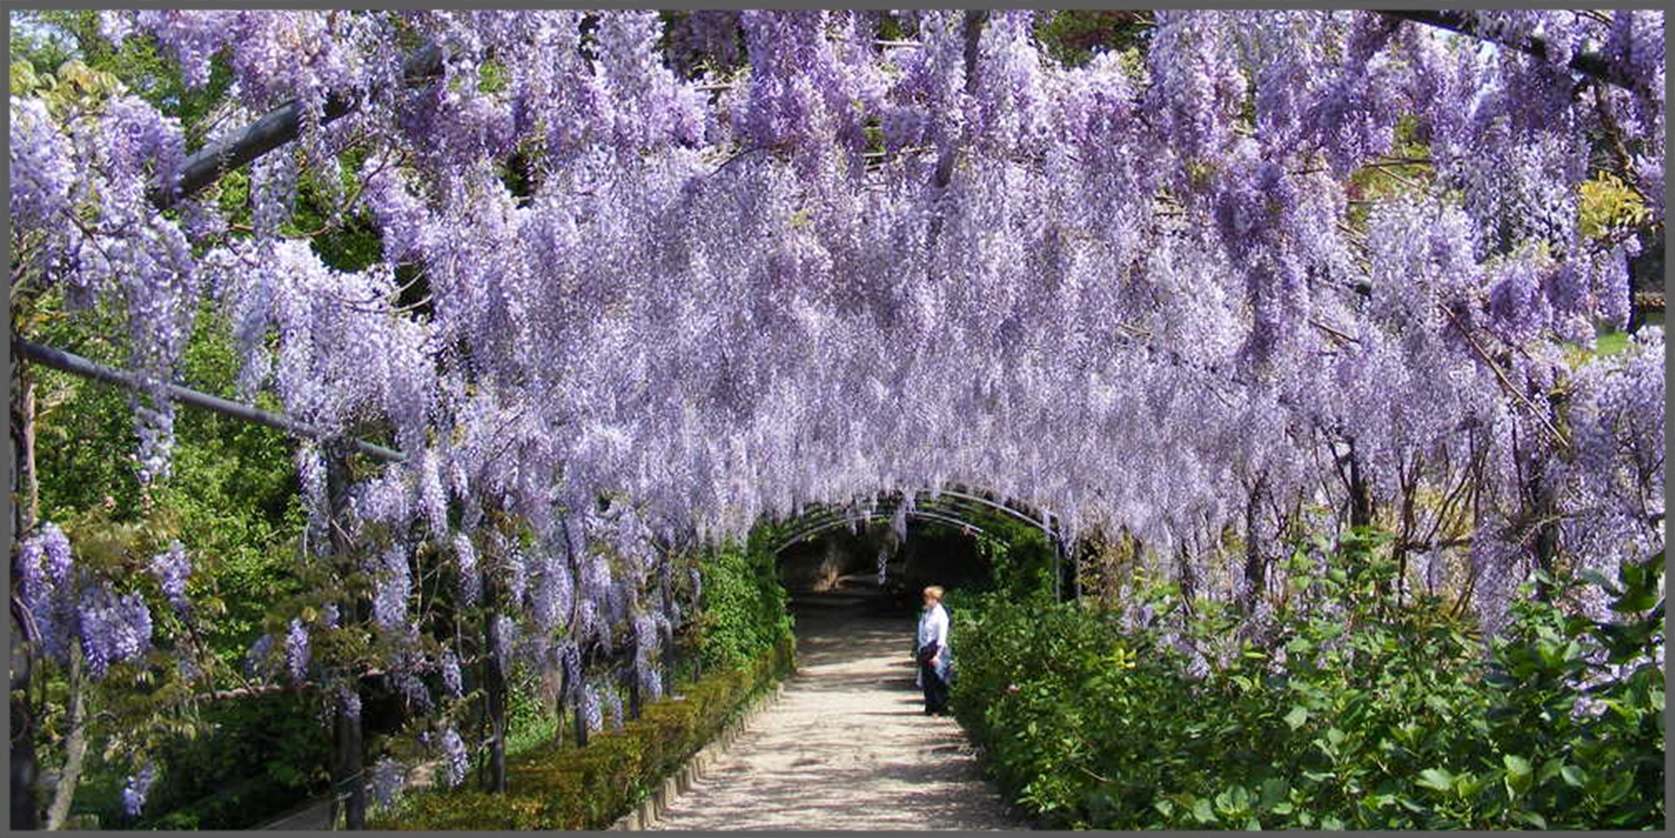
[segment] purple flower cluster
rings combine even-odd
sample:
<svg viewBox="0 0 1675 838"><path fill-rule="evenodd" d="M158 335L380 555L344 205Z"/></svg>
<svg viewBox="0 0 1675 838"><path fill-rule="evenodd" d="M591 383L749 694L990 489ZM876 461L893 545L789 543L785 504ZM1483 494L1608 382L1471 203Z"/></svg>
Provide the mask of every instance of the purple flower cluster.
<svg viewBox="0 0 1675 838"><path fill-rule="evenodd" d="M453 728L449 727L442 732L440 745L448 761L448 783L449 787L459 785L465 778L469 763L469 758L465 744L459 735Z"/></svg>
<svg viewBox="0 0 1675 838"><path fill-rule="evenodd" d="M274 648L275 640L273 636L268 634L263 634L256 639L246 654L244 661L244 667L246 674L252 677L266 676L270 672L271 666L270 657Z"/></svg>
<svg viewBox="0 0 1675 838"><path fill-rule="evenodd" d="M165 551L154 556L151 562L150 569L157 579L164 594L180 616L184 617L190 607L186 595L186 584L191 571L191 563L183 545L177 540Z"/></svg>
<svg viewBox="0 0 1675 838"><path fill-rule="evenodd" d="M598 689L592 683L583 687L581 709L587 728L591 733L602 729L602 718L601 701Z"/></svg>
<svg viewBox="0 0 1675 838"><path fill-rule="evenodd" d="M625 724L623 703L620 694L615 690L605 690L603 701L605 708L605 713L609 716L612 730L620 730Z"/></svg>
<svg viewBox="0 0 1675 838"><path fill-rule="evenodd" d="M148 762L134 775L130 775L126 780L121 794L124 811L129 817L136 817L140 814L156 775L155 766Z"/></svg>
<svg viewBox="0 0 1675 838"><path fill-rule="evenodd" d="M149 608L139 594L116 595L102 581L85 588L81 595L77 610L82 651L92 677L103 678L111 664L138 659L150 650L152 627Z"/></svg>
<svg viewBox="0 0 1675 838"><path fill-rule="evenodd" d="M358 690L348 686L340 686L337 691L338 704L340 709L348 719L357 720L361 717L362 705Z"/></svg>
<svg viewBox="0 0 1675 838"><path fill-rule="evenodd" d="M406 625L408 611L407 600L411 590L411 580L407 551L399 546L392 546L383 553L379 564L373 606L374 621L386 630L397 631Z"/></svg>
<svg viewBox="0 0 1675 838"><path fill-rule="evenodd" d="M450 695L456 699L463 696L463 681L459 661L451 649L445 649L442 654L440 665L443 681Z"/></svg>
<svg viewBox="0 0 1675 838"><path fill-rule="evenodd" d="M308 666L310 659L309 633L301 618L293 618L290 622L285 641L285 653L287 669L293 681L300 684L306 680Z"/></svg>
<svg viewBox="0 0 1675 838"><path fill-rule="evenodd" d="M468 607L474 605L480 596L481 582L479 577L475 550L469 537L463 533L454 535L453 543L459 576L459 586L462 603Z"/></svg>
<svg viewBox="0 0 1675 838"><path fill-rule="evenodd" d="M405 771L400 763L390 756L383 756L374 766L371 774L370 789L376 802L383 807L393 806L405 784Z"/></svg>
<svg viewBox="0 0 1675 838"><path fill-rule="evenodd" d="M34 625L33 637L38 640L49 657L66 662L69 645L77 629L72 574L74 567L71 546L66 536L55 523L46 522L41 524L37 533L22 544L16 557L22 599Z"/></svg>
<svg viewBox="0 0 1675 838"><path fill-rule="evenodd" d="M429 711L436 706L430 691L422 679L412 672L404 671L392 675L395 688L409 705L421 711Z"/></svg>
<svg viewBox="0 0 1675 838"><path fill-rule="evenodd" d="M10 158L10 213L12 221L14 241L31 230L46 227L68 216L76 183L76 168L69 142L63 135L53 129L51 116L44 102L38 99L13 97L11 101Z"/></svg>

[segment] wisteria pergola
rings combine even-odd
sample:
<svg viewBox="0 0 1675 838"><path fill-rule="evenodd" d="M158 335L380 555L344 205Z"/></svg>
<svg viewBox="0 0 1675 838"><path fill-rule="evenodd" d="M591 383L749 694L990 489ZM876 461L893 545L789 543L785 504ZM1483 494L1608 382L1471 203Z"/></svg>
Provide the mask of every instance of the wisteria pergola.
<svg viewBox="0 0 1675 838"><path fill-rule="evenodd" d="M643 690L663 691L653 652L671 629L694 549L815 508L868 510L878 497L970 491L1042 524L1061 547L1092 531L1131 533L1155 573L1191 572L1201 593L1250 603L1282 579L1274 559L1299 529L1330 535L1378 522L1393 530L1404 581L1456 589L1492 631L1525 575L1558 562L1603 570L1663 549L1664 360L1661 328L1640 329L1627 352L1576 364L1600 322L1627 324L1630 259L1663 225L1664 79L1662 11L1158 11L1140 51L1106 51L1075 67L1044 55L1027 12L918 11L899 16L906 38L882 39L876 12L694 12L669 23L653 12L117 12L105 16L110 38L154 37L196 85L222 60L236 79L223 134L189 150L179 125L131 94L67 115L28 95L11 98L13 302L51 293L127 315L128 370L111 370L13 332L12 356L133 388L143 477L166 476L177 401L288 429L311 518L309 562L377 580L371 602L345 595L258 651L333 706L351 826L364 812L357 668L374 668L434 719L433 738L462 767L466 745L416 675L461 664L410 606L415 577L441 569L485 627L484 679L493 684L514 656L566 671L570 700L585 702L579 663L589 648L627 649ZM51 523L18 519L13 625L52 660L75 638L113 663L136 658L139 605L110 611L123 642L67 615L64 598L121 581L71 576L72 548ZM383 240L377 260L356 270L331 266L287 228L301 179L342 183L334 218L369 217ZM208 299L232 322L245 365L240 394L195 394L173 381L192 317ZM1581 186L1606 174L1634 197L1642 222L1596 229L1579 223ZM372 638L370 661L308 658L311 635L352 629ZM249 167L252 225L231 226L213 187L228 170ZM279 395L283 417L243 406L263 388ZM387 464L355 483L343 467L355 455ZM1245 554L1230 564L1213 549L1232 530ZM191 572L183 552L159 561L168 579ZM28 421L13 387L14 429Z"/></svg>

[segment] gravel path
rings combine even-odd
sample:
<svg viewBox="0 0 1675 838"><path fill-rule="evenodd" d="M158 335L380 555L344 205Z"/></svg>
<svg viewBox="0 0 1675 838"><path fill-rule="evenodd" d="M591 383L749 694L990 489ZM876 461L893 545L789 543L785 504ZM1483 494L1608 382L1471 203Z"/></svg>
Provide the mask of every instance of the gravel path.
<svg viewBox="0 0 1675 838"><path fill-rule="evenodd" d="M912 620L868 615L868 598L840 593L800 598L796 603L799 673L785 683L783 698L762 714L691 791L678 797L654 830L818 829L825 830L1022 830L1030 827L1014 815L981 773L964 732L951 717L925 717L910 655Z"/></svg>

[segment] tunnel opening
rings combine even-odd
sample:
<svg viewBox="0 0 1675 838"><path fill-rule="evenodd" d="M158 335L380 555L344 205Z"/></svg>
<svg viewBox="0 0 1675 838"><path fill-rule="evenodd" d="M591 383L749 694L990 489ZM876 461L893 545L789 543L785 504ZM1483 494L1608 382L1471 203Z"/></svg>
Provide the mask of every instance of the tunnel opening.
<svg viewBox="0 0 1675 838"><path fill-rule="evenodd" d="M1002 589L1068 591L1066 554L1054 517L989 494L958 487L937 492L895 493L844 507L816 507L774 525L779 533L775 548L776 570L793 616L830 616L836 611L910 619L920 611L924 587L938 584L957 598Z"/></svg>

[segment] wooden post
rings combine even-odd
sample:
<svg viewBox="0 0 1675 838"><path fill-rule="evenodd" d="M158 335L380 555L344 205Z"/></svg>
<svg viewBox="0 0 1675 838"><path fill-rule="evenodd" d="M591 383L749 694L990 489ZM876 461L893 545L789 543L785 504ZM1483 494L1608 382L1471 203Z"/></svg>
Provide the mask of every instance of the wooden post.
<svg viewBox="0 0 1675 838"><path fill-rule="evenodd" d="M357 673L351 672L346 676L354 696L335 696L333 783L334 791L331 822L336 825L340 808L346 830L362 830L365 826L367 799L364 765L363 723L358 707L352 710L349 703L359 703L359 679ZM326 445L329 542L333 560L346 574L351 560L351 545L340 522L348 509L347 445L332 441ZM346 600L340 605L341 619L352 624L360 622L362 608L356 601Z"/></svg>
<svg viewBox="0 0 1675 838"><path fill-rule="evenodd" d="M1369 488L1366 482L1352 440L1349 464L1350 468L1349 490L1350 494L1350 521L1352 527L1363 527L1371 524L1373 517L1372 502Z"/></svg>
<svg viewBox="0 0 1675 838"><path fill-rule="evenodd" d="M577 746L584 748L588 745L588 730L585 709L585 675L586 657L581 655L581 650L578 643L577 655L582 659L578 668L579 677L573 686L574 720L575 734Z"/></svg>
<svg viewBox="0 0 1675 838"><path fill-rule="evenodd" d="M34 746L35 725L30 706L33 654L26 628L28 622L19 593L20 575L14 572L11 577L11 608L12 614L10 688L10 827L15 830L37 830L41 824L34 789L38 775L38 764ZM22 495L21 473L32 458L28 450L33 437L31 404L26 396L25 368L19 352L10 353L11 391L9 400L11 440L9 466L9 490L14 512L9 518L11 554L16 555L18 541L34 524Z"/></svg>
<svg viewBox="0 0 1675 838"><path fill-rule="evenodd" d="M1262 479L1260 477L1249 495L1246 510L1246 554L1243 571L1246 583L1245 592L1238 599L1237 606L1242 613L1249 614L1253 612L1265 576L1263 562L1257 544L1256 522L1257 506L1263 487Z"/></svg>
<svg viewBox="0 0 1675 838"><path fill-rule="evenodd" d="M334 765L334 794L331 820L335 827L338 812L341 808L345 830L364 830L367 804L364 771L362 725L358 711L351 712L348 699L340 696L336 700L336 710L334 714L334 738L336 746ZM351 677L352 688L358 693L358 679Z"/></svg>
<svg viewBox="0 0 1675 838"><path fill-rule="evenodd" d="M625 668L627 682L629 702L628 713L630 719L640 719L642 698L638 673L639 650L637 637L629 643L628 650L629 665Z"/></svg>
<svg viewBox="0 0 1675 838"><path fill-rule="evenodd" d="M585 659L583 653L582 640L574 641L574 653L577 657L576 676L573 684L570 675L570 667L565 663L564 694L569 697L574 713L574 733L577 746L586 748L587 742L587 728L584 709ZM573 581L572 609L569 624L573 638L580 621L580 608L582 593L580 585L580 559L573 547L569 517L560 519L566 552Z"/></svg>
<svg viewBox="0 0 1675 838"><path fill-rule="evenodd" d="M1193 602L1197 588L1197 578L1195 570L1191 563L1188 548L1183 538L1178 545L1177 556L1177 575L1183 603L1189 613L1195 612Z"/></svg>
<svg viewBox="0 0 1675 838"><path fill-rule="evenodd" d="M661 655L664 673L664 683L668 692L672 695L675 691L678 662L674 639L673 605L671 598L670 570L668 561L663 561L660 582L665 623L668 627L668 639L664 641Z"/></svg>
<svg viewBox="0 0 1675 838"><path fill-rule="evenodd" d="M1054 538L1054 550L1052 558L1052 589L1055 602L1062 601L1062 570L1064 554L1064 546L1061 539Z"/></svg>
<svg viewBox="0 0 1675 838"><path fill-rule="evenodd" d="M507 687L505 673L505 662L501 656L501 639L498 615L498 586L485 569L482 574L484 598L492 606L486 611L484 631L488 647L484 668L484 680L491 737L489 774L483 779L484 790L502 795L506 789L506 761L505 748Z"/></svg>
<svg viewBox="0 0 1675 838"><path fill-rule="evenodd" d="M31 652L26 645L25 618L21 612L21 600L14 594L11 599L12 607L10 694L10 764L10 827L16 831L40 829L40 819L34 792L38 769L33 739L34 727L29 705L29 688L31 680Z"/></svg>

